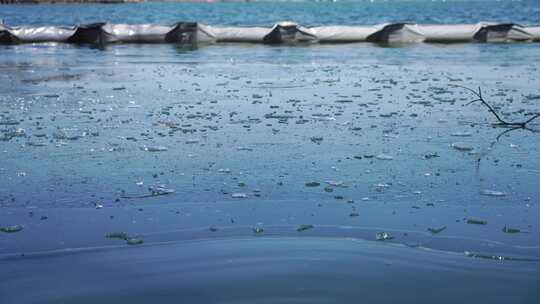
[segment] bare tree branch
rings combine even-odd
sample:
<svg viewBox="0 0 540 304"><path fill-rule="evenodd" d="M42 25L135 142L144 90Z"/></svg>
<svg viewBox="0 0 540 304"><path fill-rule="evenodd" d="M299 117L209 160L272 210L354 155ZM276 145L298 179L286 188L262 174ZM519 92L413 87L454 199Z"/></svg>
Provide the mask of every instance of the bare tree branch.
<svg viewBox="0 0 540 304"><path fill-rule="evenodd" d="M531 122L536 118L540 117L540 113L535 114L534 116L527 120L523 122L509 122L502 119L492 106L484 99L482 95L482 91L480 87L478 87L478 92L472 89L464 86L459 85L451 84L451 86L462 88L470 92L475 95L477 99L473 100L466 104L467 105L480 101L484 106L488 108L489 112L491 112L499 122L497 125L505 126L513 128L527 128L527 124Z"/></svg>
<svg viewBox="0 0 540 304"><path fill-rule="evenodd" d="M523 124L527 124L537 118L540 117L540 113L535 114L532 118L531 118L523 123Z"/></svg>

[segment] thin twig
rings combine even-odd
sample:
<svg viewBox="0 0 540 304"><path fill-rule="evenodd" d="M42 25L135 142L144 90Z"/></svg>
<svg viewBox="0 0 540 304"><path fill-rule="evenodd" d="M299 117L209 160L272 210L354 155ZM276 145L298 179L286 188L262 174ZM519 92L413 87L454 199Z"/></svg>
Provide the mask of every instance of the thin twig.
<svg viewBox="0 0 540 304"><path fill-rule="evenodd" d="M493 148L494 144L499 141L501 137L510 132L516 130L521 129L523 128L517 127L512 127L514 128L509 128L502 132L497 135L496 140L497 141L492 142L490 148Z"/></svg>
<svg viewBox="0 0 540 304"><path fill-rule="evenodd" d="M523 124L527 124L537 118L540 117L540 113L535 114L532 118L531 118L523 123Z"/></svg>
<svg viewBox="0 0 540 304"><path fill-rule="evenodd" d="M478 92L472 89L464 86L459 85L451 84L451 86L462 88L469 91L473 94L478 98L467 103L467 105L480 101L495 117L499 122L497 125L506 126L514 128L527 128L527 124L531 122L536 118L540 117L540 113L536 114L525 122L509 122L502 119L492 106L484 99L482 95L482 91L480 87L478 87Z"/></svg>
<svg viewBox="0 0 540 304"><path fill-rule="evenodd" d="M478 175L480 168L480 163L483 157L486 156L489 151L490 150L498 143L503 136L508 134L513 131L518 130L524 130L528 131L532 133L540 133L540 130L532 129L528 127L521 127L517 126L519 127L510 127L507 129L498 134L495 140L491 142L487 152L481 153L479 155L477 160L476 171Z"/></svg>

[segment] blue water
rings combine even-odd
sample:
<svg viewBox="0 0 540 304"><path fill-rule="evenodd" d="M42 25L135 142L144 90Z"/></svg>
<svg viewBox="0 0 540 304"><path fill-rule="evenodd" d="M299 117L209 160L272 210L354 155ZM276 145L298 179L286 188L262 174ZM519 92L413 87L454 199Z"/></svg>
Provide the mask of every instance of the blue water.
<svg viewBox="0 0 540 304"><path fill-rule="evenodd" d="M0 303L224 303L352 303L362 299L370 303L425 302L456 303L462 299L490 303L535 303L539 297L540 247L540 119L530 124L530 130L510 130L494 126L495 118L480 104L465 105L475 97L452 84L483 88L486 98L506 120L521 121L540 110L540 46L536 43L413 44L387 48L367 43L335 45L278 45L222 44L191 48L169 44L150 45L112 44L102 49L65 44L47 43L0 46L0 227L23 227L22 231L0 234ZM426 23L470 23L489 20L538 24L540 3L533 1L406 1L378 2L349 3L268 3L0 6L0 17L10 24L70 24L103 21L122 23L170 23L195 20L211 24L268 25L281 20L292 20L306 25L329 24L365 24L404 20ZM145 243L131 246L124 240L105 238L110 232L124 232ZM175 190L167 195L151 195L150 186ZM385 232L394 238L376 242L377 234ZM454 143L471 146L471 152L454 149ZM500 192L502 196L485 195L485 190ZM484 225L467 223L471 219L486 221ZM520 229L520 233L506 233L504 228ZM427 229L443 229L437 234Z"/></svg>
<svg viewBox="0 0 540 304"><path fill-rule="evenodd" d="M314 2L309 1L289 3L285 2L229 3L208 4L204 3L154 3L111 5L26 5L0 6L0 17L6 24L19 25L27 24L36 25L68 25L106 21L117 23L148 23L169 24L181 21L195 21L215 25L270 25L279 21L293 21L309 26L335 24L374 24L387 22L410 21L421 23L474 23L482 21L513 22L527 24L539 24L540 2L532 0L516 1L507 0L501 1L484 0L480 1L442 1L413 0L409 1L374 1Z"/></svg>
<svg viewBox="0 0 540 304"><path fill-rule="evenodd" d="M141 304L153 302L162 303L350 303L360 300L371 303L410 303L437 303L452 304L461 302L464 296L468 301L496 303L535 303L538 297L539 270L518 262L498 262L478 260L465 260L455 255L345 239L312 238L245 238L247 239L176 243L136 248L110 248L7 261L1 265L5 275L0 288L6 303L130 303ZM23 274L32 272L31 277Z"/></svg>

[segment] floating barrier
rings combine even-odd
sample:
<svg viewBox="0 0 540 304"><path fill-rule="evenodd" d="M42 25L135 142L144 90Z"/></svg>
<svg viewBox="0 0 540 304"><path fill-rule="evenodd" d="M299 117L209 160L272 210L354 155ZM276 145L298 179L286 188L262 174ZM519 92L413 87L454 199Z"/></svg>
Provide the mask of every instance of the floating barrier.
<svg viewBox="0 0 540 304"><path fill-rule="evenodd" d="M437 43L490 42L540 42L540 26L524 26L512 23L492 23L437 25L424 25L407 22L382 24L370 26L335 26L305 27L293 22L284 22L278 23L271 27L227 27L211 26L195 22L180 22L169 26L163 25L141 24L137 25L123 24L98 23L66 27L51 26L33 27L28 26L12 27L0 23L0 44L36 43L43 42L59 42L81 44L92 44L103 45L111 43L169 43L188 44L228 42L233 43L258 43L271 44L294 43L346 43L361 42L384 43L416 43L420 42Z"/></svg>

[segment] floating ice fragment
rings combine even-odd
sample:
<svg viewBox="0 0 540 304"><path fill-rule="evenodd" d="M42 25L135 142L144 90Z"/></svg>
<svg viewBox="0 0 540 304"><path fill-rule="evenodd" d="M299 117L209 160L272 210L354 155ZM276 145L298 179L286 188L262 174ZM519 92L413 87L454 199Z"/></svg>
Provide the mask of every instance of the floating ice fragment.
<svg viewBox="0 0 540 304"><path fill-rule="evenodd" d="M478 219L474 219L470 218L472 219L467 219L467 224L485 225L487 224L487 221L485 220Z"/></svg>
<svg viewBox="0 0 540 304"><path fill-rule="evenodd" d="M452 135L450 136L457 137L468 137L472 136L472 134L467 132L455 132L450 134Z"/></svg>
<svg viewBox="0 0 540 304"><path fill-rule="evenodd" d="M376 240L379 241L389 240L393 239L393 236L386 232L380 232L376 234Z"/></svg>
<svg viewBox="0 0 540 304"><path fill-rule="evenodd" d="M501 230L505 233L511 234L520 233L521 231L520 229L508 227L506 226Z"/></svg>
<svg viewBox="0 0 540 304"><path fill-rule="evenodd" d="M427 152L429 153L424 154L423 158L426 159L428 159L440 157L437 152Z"/></svg>
<svg viewBox="0 0 540 304"><path fill-rule="evenodd" d="M264 117L266 119L282 119L284 120L294 118L296 117L292 115L283 115L272 113L268 114L265 114Z"/></svg>
<svg viewBox="0 0 540 304"><path fill-rule="evenodd" d="M48 143L44 142L39 142L29 141L31 142L27 142L27 146L38 147L43 147L48 146Z"/></svg>
<svg viewBox="0 0 540 304"><path fill-rule="evenodd" d="M249 196L245 193L232 193L231 196L233 198L246 198Z"/></svg>
<svg viewBox="0 0 540 304"><path fill-rule="evenodd" d="M345 188L347 187L343 181L335 181L329 180L331 181L326 181L326 182L329 186L336 187L341 187Z"/></svg>
<svg viewBox="0 0 540 304"><path fill-rule="evenodd" d="M237 150L240 151L253 151L253 148L243 147L237 147Z"/></svg>
<svg viewBox="0 0 540 304"><path fill-rule="evenodd" d="M473 147L472 146L462 142L456 142L451 144L451 147L459 151L472 151L473 149Z"/></svg>
<svg viewBox="0 0 540 304"><path fill-rule="evenodd" d="M18 125L19 123L20 122L12 118L6 117L0 117L0 125Z"/></svg>
<svg viewBox="0 0 540 304"><path fill-rule="evenodd" d="M321 144L323 140L323 137L314 137L316 136L312 137L311 136L310 140L315 143L317 144Z"/></svg>
<svg viewBox="0 0 540 304"><path fill-rule="evenodd" d="M253 232L257 234L259 234L265 231L264 230L264 229L260 227L255 227L254 229L253 227Z"/></svg>
<svg viewBox="0 0 540 304"><path fill-rule="evenodd" d="M26 137L26 133L25 129L21 128L18 128L14 129L8 129L0 130L1 133L3 133L3 137L2 140L6 140L6 141L16 137Z"/></svg>
<svg viewBox="0 0 540 304"><path fill-rule="evenodd" d="M310 117L314 120L325 121L332 121L336 120L336 118L332 116L325 114L314 114Z"/></svg>
<svg viewBox="0 0 540 304"><path fill-rule="evenodd" d="M167 151L168 149L167 147L161 146L144 146L140 148L142 149L141 150L148 152L160 152Z"/></svg>
<svg viewBox="0 0 540 304"><path fill-rule="evenodd" d="M310 224L303 224L301 225L297 228L298 233L299 232L307 230L314 228L314 226Z"/></svg>
<svg viewBox="0 0 540 304"><path fill-rule="evenodd" d="M127 240L129 239L129 235L125 232L113 232L106 235L106 238L115 239Z"/></svg>
<svg viewBox="0 0 540 304"><path fill-rule="evenodd" d="M385 154L380 154L376 156L377 159L382 160L393 160L393 157L389 155Z"/></svg>
<svg viewBox="0 0 540 304"><path fill-rule="evenodd" d="M77 140L82 137L81 136L81 135L75 133L76 131L77 130L65 129L60 129L53 133L53 137L56 139L61 140Z"/></svg>
<svg viewBox="0 0 540 304"><path fill-rule="evenodd" d="M13 233L22 231L24 228L24 226L20 225L13 225L15 226L0 227L0 231L2 232L9 233Z"/></svg>
<svg viewBox="0 0 540 304"><path fill-rule="evenodd" d="M446 226L442 226L444 227L434 228L428 228L427 230L433 234L437 234L443 231L448 227Z"/></svg>
<svg viewBox="0 0 540 304"><path fill-rule="evenodd" d="M503 261L501 260L516 261L532 261L536 262L540 261L540 259L539 258L529 257L517 257L507 256L493 255L474 252L466 251L463 253L468 257L487 259L498 260Z"/></svg>
<svg viewBox="0 0 540 304"><path fill-rule="evenodd" d="M156 196L165 195L171 194L175 192L175 190L166 188L162 186L156 186L152 187L147 188L150 192L152 196Z"/></svg>
<svg viewBox="0 0 540 304"><path fill-rule="evenodd" d="M195 144L200 142L200 139L189 139L184 143L189 144Z"/></svg>
<svg viewBox="0 0 540 304"><path fill-rule="evenodd" d="M128 238L126 242L129 245L139 245L144 243L144 242L143 238L138 237L134 237L132 238Z"/></svg>
<svg viewBox="0 0 540 304"><path fill-rule="evenodd" d="M487 189L485 190L481 190L480 193L481 195L488 196L492 196L501 197L506 195L506 193L504 192L492 190Z"/></svg>

